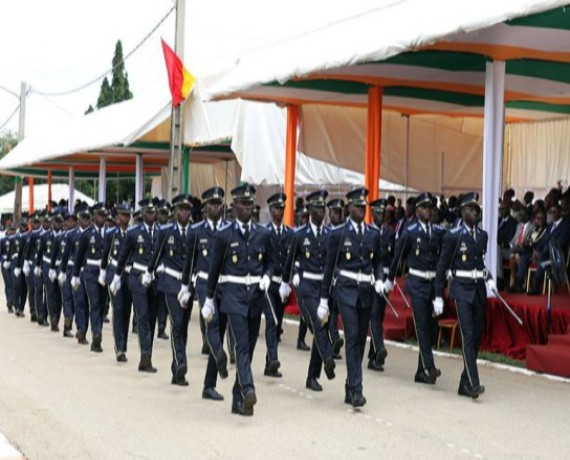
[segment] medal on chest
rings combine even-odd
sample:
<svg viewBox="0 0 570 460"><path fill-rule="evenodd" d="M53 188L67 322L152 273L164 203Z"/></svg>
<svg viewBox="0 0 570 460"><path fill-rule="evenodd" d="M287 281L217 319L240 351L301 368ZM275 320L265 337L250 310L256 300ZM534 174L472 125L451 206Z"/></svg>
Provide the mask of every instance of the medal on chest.
<svg viewBox="0 0 570 460"><path fill-rule="evenodd" d="M237 264L238 260L238 258L237 254L233 254L232 257L232 262L235 264Z"/></svg>
<svg viewBox="0 0 570 460"><path fill-rule="evenodd" d="M351 254L350 252L346 252L346 256L345 256L347 261L350 261L351 259Z"/></svg>
<svg viewBox="0 0 570 460"><path fill-rule="evenodd" d="M138 251L139 255L142 255L144 253L144 249L143 246L140 246Z"/></svg>
<svg viewBox="0 0 570 460"><path fill-rule="evenodd" d="M202 251L202 255L205 257L209 256L208 255L208 251L207 248L204 248Z"/></svg>

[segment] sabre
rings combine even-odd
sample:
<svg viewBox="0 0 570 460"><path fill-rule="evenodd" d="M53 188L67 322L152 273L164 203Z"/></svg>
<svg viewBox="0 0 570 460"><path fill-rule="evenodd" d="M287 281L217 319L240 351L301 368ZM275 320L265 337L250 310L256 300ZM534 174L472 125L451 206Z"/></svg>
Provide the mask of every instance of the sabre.
<svg viewBox="0 0 570 460"><path fill-rule="evenodd" d="M265 291L265 295L269 305L269 306L276 326L278 324L278 320L275 312L274 307L272 303L269 295L267 291Z"/></svg>
<svg viewBox="0 0 570 460"><path fill-rule="evenodd" d="M394 283L400 295L404 301L406 305L410 310L411 308L411 307L408 301L399 285L396 283Z"/></svg>
<svg viewBox="0 0 570 460"><path fill-rule="evenodd" d="M398 318L399 320L399 316L396 310L393 305L389 300L388 297L382 289L381 294L382 296L385 300L392 310L397 320Z"/></svg>
<svg viewBox="0 0 570 460"><path fill-rule="evenodd" d="M520 326L524 325L522 320L514 311L496 289L492 290L496 296L507 310L513 317Z"/></svg>

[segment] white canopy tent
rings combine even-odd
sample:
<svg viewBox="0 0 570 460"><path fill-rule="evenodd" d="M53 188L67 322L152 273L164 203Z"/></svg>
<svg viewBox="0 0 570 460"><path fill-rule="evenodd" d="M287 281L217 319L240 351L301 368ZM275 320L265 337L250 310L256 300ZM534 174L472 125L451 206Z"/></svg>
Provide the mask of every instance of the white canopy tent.
<svg viewBox="0 0 570 460"><path fill-rule="evenodd" d="M48 184L35 185L34 209L46 209L48 202ZM72 194L68 184L57 183L52 185L52 201L58 202L61 200L68 200ZM13 191L0 196L0 213L12 213L14 206L15 192ZM81 192L74 190L73 194L76 200L84 201L89 205L94 205L94 200ZM28 186L24 186L22 194L22 209L29 209L29 191Z"/></svg>

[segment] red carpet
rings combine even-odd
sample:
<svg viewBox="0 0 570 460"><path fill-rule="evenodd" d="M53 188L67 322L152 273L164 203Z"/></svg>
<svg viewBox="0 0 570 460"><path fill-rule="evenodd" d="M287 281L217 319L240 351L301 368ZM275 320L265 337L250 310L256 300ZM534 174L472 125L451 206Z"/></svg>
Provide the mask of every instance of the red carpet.
<svg viewBox="0 0 570 460"><path fill-rule="evenodd" d="M526 350L527 368L536 371L560 376L570 378L570 331L566 334L562 335L550 335L549 340L547 345L529 345Z"/></svg>

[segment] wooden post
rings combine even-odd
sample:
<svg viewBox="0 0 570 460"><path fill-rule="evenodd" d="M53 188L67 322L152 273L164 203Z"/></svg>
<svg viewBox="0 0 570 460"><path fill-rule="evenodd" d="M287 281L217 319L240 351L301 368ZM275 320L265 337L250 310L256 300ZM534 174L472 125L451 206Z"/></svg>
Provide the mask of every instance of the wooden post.
<svg viewBox="0 0 570 460"><path fill-rule="evenodd" d="M284 219L284 223L290 226L294 225L295 188L296 157L297 147L298 106L292 105L287 105L287 112L286 144L285 161L284 190L287 197Z"/></svg>
<svg viewBox="0 0 570 460"><path fill-rule="evenodd" d="M370 88L368 94L366 141L365 164L365 178L364 185L369 191L369 202L378 199L378 194L381 165L381 147L382 113L383 88L375 86ZM366 214L366 221L371 223L372 217L369 207Z"/></svg>

